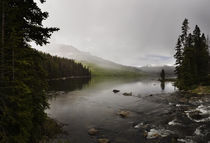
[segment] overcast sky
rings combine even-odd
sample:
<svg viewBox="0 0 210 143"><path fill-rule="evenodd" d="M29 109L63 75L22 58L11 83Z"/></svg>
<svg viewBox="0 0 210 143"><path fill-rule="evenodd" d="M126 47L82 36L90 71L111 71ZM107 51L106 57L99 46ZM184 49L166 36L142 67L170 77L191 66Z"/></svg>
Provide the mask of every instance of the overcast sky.
<svg viewBox="0 0 210 143"><path fill-rule="evenodd" d="M184 18L188 18L190 22L191 30L198 24L204 34L210 34L210 0L47 0L41 7L44 11L48 11L50 16L44 23L45 26L55 26L60 28L59 32L54 33L50 41L53 44L66 44L71 45L82 51L86 51L92 54L121 64L134 66L153 65L161 65L168 64L172 65L174 61L172 57L174 53L174 49L178 36L181 32L180 28ZM44 47L37 49L43 49Z"/></svg>

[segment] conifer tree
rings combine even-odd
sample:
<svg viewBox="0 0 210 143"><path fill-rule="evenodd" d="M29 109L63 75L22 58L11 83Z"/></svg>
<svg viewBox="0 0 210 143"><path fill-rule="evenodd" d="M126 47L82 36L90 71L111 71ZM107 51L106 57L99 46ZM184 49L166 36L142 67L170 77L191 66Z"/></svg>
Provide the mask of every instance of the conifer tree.
<svg viewBox="0 0 210 143"><path fill-rule="evenodd" d="M185 45L183 55L184 59L183 57L183 62L181 66L182 66L181 77L181 83L180 87L185 89L190 88L191 88L192 85L195 84L196 72L194 53L194 48L192 42L193 44L193 39L191 34L189 34L189 36L187 38L186 47Z"/></svg>
<svg viewBox="0 0 210 143"><path fill-rule="evenodd" d="M175 68L175 72L177 76L176 86L180 89L190 89L200 84L204 84L207 83L208 79L208 65L209 58L208 43L204 34L201 35L201 33L200 29L196 24L193 34L188 34L188 28L189 30L188 24L188 20L185 19L183 23L182 30L182 34L180 35L181 39L177 42L175 58L176 59Z"/></svg>
<svg viewBox="0 0 210 143"><path fill-rule="evenodd" d="M183 59L182 52L183 54L182 48L181 39L179 36L175 50L176 52L174 56L175 60L176 58L175 65L175 71L174 71L177 76L178 79L182 78L179 76L181 76L180 71L181 73L181 67Z"/></svg>
<svg viewBox="0 0 210 143"><path fill-rule="evenodd" d="M38 142L42 137L42 126L46 119L46 115L44 111L47 107L47 102L45 92L46 88L45 73L40 65L41 61L41 57L32 51L28 43L32 41L39 45L47 44L52 32L57 31L57 28L44 28L41 22L48 17L48 13L42 11L33 0L2 0L0 4L1 10L1 45L0 49L1 61L1 70L0 85L0 108L0 142L5 143L24 143L29 142L33 143ZM45 1L41 0L42 4Z"/></svg>
<svg viewBox="0 0 210 143"><path fill-rule="evenodd" d="M181 41L183 48L186 44L188 35L189 27L189 23L188 19L186 19L183 21L182 28L182 34L180 35Z"/></svg>
<svg viewBox="0 0 210 143"><path fill-rule="evenodd" d="M199 76L198 81L202 83L204 83L208 82L207 79L208 81L208 76L209 56L208 46L206 38L204 34L202 34L201 38L200 36L201 42L201 43L200 47L198 51L198 62L197 60L198 71L197 71Z"/></svg>
<svg viewBox="0 0 210 143"><path fill-rule="evenodd" d="M160 74L161 80L161 81L165 81L165 73L164 69L162 69Z"/></svg>
<svg viewBox="0 0 210 143"><path fill-rule="evenodd" d="M175 73L177 76L177 81L175 83L176 86L181 87L183 78L182 75L183 77L183 67L182 65L184 57L183 56L184 50L184 46L185 48L187 44L187 40L189 27L188 25L189 25L188 19L185 19L182 24L181 31L182 29L182 34L179 36L176 47L175 48L176 54L175 52L174 58L176 59L175 68Z"/></svg>

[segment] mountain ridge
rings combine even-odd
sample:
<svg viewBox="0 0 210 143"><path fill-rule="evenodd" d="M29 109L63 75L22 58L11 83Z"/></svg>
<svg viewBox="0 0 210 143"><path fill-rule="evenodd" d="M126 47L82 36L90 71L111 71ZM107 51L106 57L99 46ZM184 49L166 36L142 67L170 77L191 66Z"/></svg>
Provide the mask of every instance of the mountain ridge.
<svg viewBox="0 0 210 143"><path fill-rule="evenodd" d="M160 66L148 66L136 67L128 66L116 63L91 54L88 52L81 51L74 47L75 46L60 44L55 44L51 45L48 45L46 49L42 49L43 52L47 52L53 55L66 58L73 59L78 62L80 62L84 65L90 68L92 75L99 76L140 76L144 75L153 76L159 76L161 70L164 69L166 73L167 76L174 76L174 66L166 66L168 65Z"/></svg>
<svg viewBox="0 0 210 143"><path fill-rule="evenodd" d="M92 72L92 75L101 76L142 76L143 74L143 73L139 68L135 67L122 65L96 56L89 54L91 53L81 51L74 47L70 45L56 44L54 45L50 45L49 44L50 48L46 48L47 50L48 51L43 50L43 52L47 52L53 55L54 55L67 58L77 60L75 61L80 62L86 66L89 67Z"/></svg>

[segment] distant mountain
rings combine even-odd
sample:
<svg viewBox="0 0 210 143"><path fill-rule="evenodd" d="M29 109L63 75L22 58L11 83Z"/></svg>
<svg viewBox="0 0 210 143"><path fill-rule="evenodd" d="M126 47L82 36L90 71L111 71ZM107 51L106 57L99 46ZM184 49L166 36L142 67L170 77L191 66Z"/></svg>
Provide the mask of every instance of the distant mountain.
<svg viewBox="0 0 210 143"><path fill-rule="evenodd" d="M80 51L74 47L69 45L51 45L47 48L47 52L51 53L50 54L71 59L75 59L77 61L82 63L91 69L92 73L92 75L103 76L139 76L143 74L143 73L139 68L128 66L126 66L109 61L96 56L94 56L87 52L84 52ZM46 52L45 50L42 51Z"/></svg>
<svg viewBox="0 0 210 143"><path fill-rule="evenodd" d="M164 69L166 74L166 76L171 77L171 76L175 76L174 72L175 68L174 66L169 66L166 65L162 66L144 66L139 68L140 70L146 73L151 76L159 76L162 69Z"/></svg>

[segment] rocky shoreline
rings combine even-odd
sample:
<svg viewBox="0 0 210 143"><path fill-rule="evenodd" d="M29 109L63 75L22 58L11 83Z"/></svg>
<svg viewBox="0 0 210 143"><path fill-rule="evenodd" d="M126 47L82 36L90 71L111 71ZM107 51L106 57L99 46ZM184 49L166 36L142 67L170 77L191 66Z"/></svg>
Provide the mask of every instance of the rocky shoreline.
<svg viewBox="0 0 210 143"><path fill-rule="evenodd" d="M195 94L185 94L178 92L171 95L164 96L165 100L161 95L146 96L147 100L154 100L154 102L159 102L157 101L162 100L168 105L168 109L166 109L165 113L160 113L159 117L149 118L144 118L148 120L138 120L138 116L142 116L142 114L139 114L135 117L133 122L129 121L130 127L126 129L125 133L130 134L139 134L135 135L136 139L130 140L130 142L124 137L120 134L111 135L109 134L116 131L112 130L106 131L105 129L101 129L100 133L94 134L96 140L102 137L106 137L106 141L110 142L119 143L127 143L136 142L137 139L141 142L148 143L208 143L210 140L210 95L202 95L202 96ZM121 111L117 114L124 119L122 120L126 120L130 117L128 113L133 111ZM155 97L157 99L151 99ZM126 115L122 114L126 112Z"/></svg>
<svg viewBox="0 0 210 143"><path fill-rule="evenodd" d="M62 93L58 101L62 101L60 106L66 102L65 111L68 111L75 107L74 112L65 112L64 117L66 117L66 113L70 113L68 118L69 125L64 127L68 134L59 136L56 141L76 142L97 143L140 143L138 142L147 143L208 143L210 140L210 94L201 94L203 95L187 92L180 92L175 89L168 92L163 90L159 92L156 89L161 87L155 82L150 84L150 88L146 89L144 86L143 91L148 90L147 92L136 91L132 89L133 85L129 87L125 88L125 86L119 87L110 87L112 88L101 92L101 89L104 89L104 85L99 90L99 92L91 92L89 98L92 101L87 101L87 92L83 92L84 96L81 96L82 93L77 91L70 94ZM76 97L79 99L74 106L65 100L74 101ZM137 84L137 87L142 84ZM58 116L60 118L60 111ZM148 86L147 82L145 86ZM91 95L95 93L95 96ZM72 105L72 107L68 106Z"/></svg>

